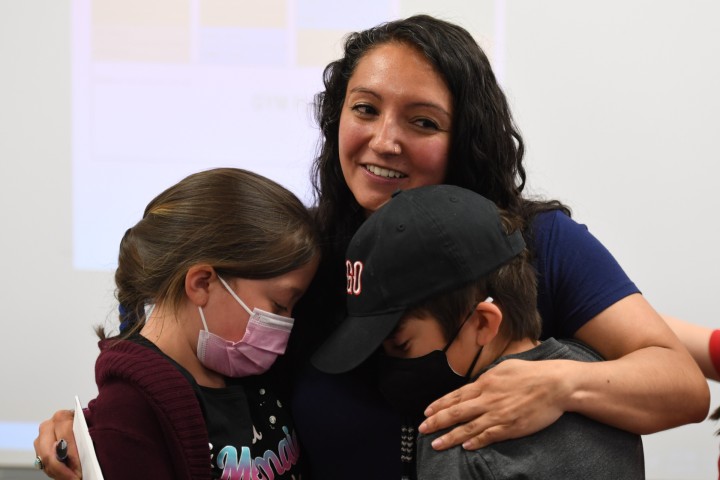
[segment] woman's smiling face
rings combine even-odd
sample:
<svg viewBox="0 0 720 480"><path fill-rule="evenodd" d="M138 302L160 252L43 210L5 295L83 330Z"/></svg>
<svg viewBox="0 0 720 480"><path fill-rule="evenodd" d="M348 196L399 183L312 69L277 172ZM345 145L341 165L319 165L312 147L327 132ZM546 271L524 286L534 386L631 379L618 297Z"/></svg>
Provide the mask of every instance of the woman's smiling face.
<svg viewBox="0 0 720 480"><path fill-rule="evenodd" d="M397 190L442 183L446 175L452 127L452 96L443 79L419 50L404 43L392 42L377 46L363 56L349 80L339 126L339 154L342 171L347 184L361 207L368 213L375 211Z"/></svg>

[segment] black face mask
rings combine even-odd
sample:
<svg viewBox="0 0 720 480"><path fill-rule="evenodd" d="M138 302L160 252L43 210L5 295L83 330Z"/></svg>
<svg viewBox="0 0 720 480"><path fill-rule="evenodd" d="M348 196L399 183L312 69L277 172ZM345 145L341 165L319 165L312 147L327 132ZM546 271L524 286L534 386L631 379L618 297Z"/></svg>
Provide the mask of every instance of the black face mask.
<svg viewBox="0 0 720 480"><path fill-rule="evenodd" d="M418 422L424 418L424 411L430 403L468 383L470 375L482 350L481 346L466 374L462 376L454 372L447 360L446 352L453 339L441 350L436 350L426 355L415 358L401 358L393 357L382 354L378 354L378 386L383 396L394 409L408 418Z"/></svg>
<svg viewBox="0 0 720 480"><path fill-rule="evenodd" d="M403 358L393 357L383 354L378 354L378 388L388 403L397 411L410 420L419 422L424 419L424 412L428 405L448 393L455 390L468 383L472 372L482 352L482 347L480 347L465 375L461 376L452 369L447 359L446 352L474 311L473 307L442 350L435 350L423 356L414 358ZM488 297L484 302L493 302L492 297Z"/></svg>
<svg viewBox="0 0 720 480"><path fill-rule="evenodd" d="M449 365L444 351L436 350L424 356L410 359L392 357L382 354L378 355L379 377L379 382L378 386L383 396L395 410L412 420L421 420L424 416L423 412L429 404L446 394L462 386L467 383L467 378L456 374Z"/></svg>

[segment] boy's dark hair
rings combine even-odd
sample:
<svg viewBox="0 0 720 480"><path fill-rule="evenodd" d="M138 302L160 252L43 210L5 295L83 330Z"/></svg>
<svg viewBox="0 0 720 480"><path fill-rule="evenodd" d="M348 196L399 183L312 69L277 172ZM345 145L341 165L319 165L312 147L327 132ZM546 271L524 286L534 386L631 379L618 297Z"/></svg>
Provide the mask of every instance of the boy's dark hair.
<svg viewBox="0 0 720 480"><path fill-rule="evenodd" d="M499 334L511 341L527 338L537 340L541 333L541 318L537 309L537 277L536 272L529 260L529 253L526 249L516 257L495 271L477 281L453 291L432 297L414 307L409 308L407 313L419 317L430 316L436 318L439 322L446 340L450 340L472 309L489 296L504 314ZM517 221L513 221L507 213L501 210L500 215L503 227L508 235L517 229Z"/></svg>

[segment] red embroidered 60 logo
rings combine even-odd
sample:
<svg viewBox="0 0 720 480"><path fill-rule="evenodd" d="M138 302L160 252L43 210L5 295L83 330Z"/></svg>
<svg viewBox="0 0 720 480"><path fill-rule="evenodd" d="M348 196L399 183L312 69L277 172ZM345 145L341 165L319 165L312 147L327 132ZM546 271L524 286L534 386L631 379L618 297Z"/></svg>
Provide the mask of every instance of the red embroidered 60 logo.
<svg viewBox="0 0 720 480"><path fill-rule="evenodd" d="M362 288L362 278L363 265L361 261L351 262L350 260L346 260L346 267L347 285L346 290L349 295L360 295Z"/></svg>

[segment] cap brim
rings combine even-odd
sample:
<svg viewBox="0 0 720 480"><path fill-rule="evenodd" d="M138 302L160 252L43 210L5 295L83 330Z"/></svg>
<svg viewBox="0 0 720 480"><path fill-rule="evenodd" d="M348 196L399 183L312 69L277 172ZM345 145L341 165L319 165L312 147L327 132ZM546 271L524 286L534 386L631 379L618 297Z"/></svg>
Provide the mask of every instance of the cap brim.
<svg viewBox="0 0 720 480"><path fill-rule="evenodd" d="M325 373L335 374L347 372L358 366L372 354L395 328L404 312L400 311L371 317L348 317L343 322L320 347L311 358L312 366Z"/></svg>

